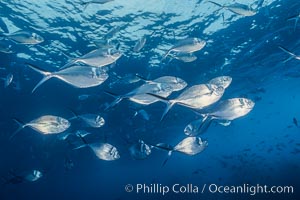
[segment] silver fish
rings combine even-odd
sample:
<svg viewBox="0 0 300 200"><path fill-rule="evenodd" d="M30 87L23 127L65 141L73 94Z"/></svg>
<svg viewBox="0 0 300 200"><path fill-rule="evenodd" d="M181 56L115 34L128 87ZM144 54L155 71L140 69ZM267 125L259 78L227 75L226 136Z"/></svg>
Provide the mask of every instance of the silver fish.
<svg viewBox="0 0 300 200"><path fill-rule="evenodd" d="M196 60L197 60L197 56L193 55L195 54L189 53L178 53L176 54L170 54L171 57L177 60L179 60L186 63L192 62Z"/></svg>
<svg viewBox="0 0 300 200"><path fill-rule="evenodd" d="M143 37L137 41L133 49L134 52L139 52L144 46L146 42L146 37Z"/></svg>
<svg viewBox="0 0 300 200"><path fill-rule="evenodd" d="M167 51L167 52L163 57L164 60L171 52L182 53L192 53L200 50L205 47L206 43L207 42L198 38L188 38L180 41Z"/></svg>
<svg viewBox="0 0 300 200"><path fill-rule="evenodd" d="M78 58L69 58L71 61L65 65L60 69L63 69L69 67L77 63L83 63L90 66L95 67L101 67L109 65L117 61L122 55L122 54L120 51L111 49L107 50L100 49L96 49Z"/></svg>
<svg viewBox="0 0 300 200"><path fill-rule="evenodd" d="M88 99L91 95L85 94L80 95L78 96L78 100L83 101Z"/></svg>
<svg viewBox="0 0 300 200"><path fill-rule="evenodd" d="M87 88L97 86L101 84L108 78L108 74L102 70L98 68L94 68L83 66L75 66L55 72L45 72L30 64L27 64L30 68L39 73L45 76L34 88L32 91L33 92L41 85L48 80L53 77L57 78L77 88Z"/></svg>
<svg viewBox="0 0 300 200"><path fill-rule="evenodd" d="M110 161L116 160L120 158L119 152L118 151L115 147L108 143L94 143L89 145L92 150L98 158L103 160Z"/></svg>
<svg viewBox="0 0 300 200"><path fill-rule="evenodd" d="M116 147L108 143L98 143L88 144L83 135L79 134L77 136L81 138L81 139L84 144L77 147L74 149L77 149L88 146L98 158L103 160L110 161L116 160L120 158L120 155Z"/></svg>
<svg viewBox="0 0 300 200"><path fill-rule="evenodd" d="M105 122L104 118L99 115L95 114L84 114L80 115L76 115L75 118L78 118L85 122L89 127L98 128L99 128L103 126L104 126Z"/></svg>
<svg viewBox="0 0 300 200"><path fill-rule="evenodd" d="M4 87L6 88L12 83L13 79L13 74L10 73L10 75L9 73L5 79L4 83Z"/></svg>
<svg viewBox="0 0 300 200"><path fill-rule="evenodd" d="M184 131L186 135L191 136L195 136L203 133L206 131L213 120L222 120L221 124L227 126L229 125L232 120L239 118L246 115L253 109L255 104L252 100L244 98L235 98L231 99L225 100L219 103L211 109L206 114L200 113L203 117L203 119L196 120L187 125Z"/></svg>
<svg viewBox="0 0 300 200"><path fill-rule="evenodd" d="M124 95L118 96L114 94L107 92L107 93L115 98L115 100L108 108L115 106L117 104L124 99L128 99L134 102L145 105L149 105L150 104L158 101L158 99L147 94L145 93L150 93L155 94L161 96L165 98L169 96L172 92L177 91L179 91L183 89L187 86L187 83L183 80L177 77L167 76L160 77L156 79L152 80L147 80L142 77L138 76L138 77L146 82L146 83L137 88L130 92Z"/></svg>
<svg viewBox="0 0 300 200"><path fill-rule="evenodd" d="M84 10L89 4L105 4L105 3L113 1L114 0L93 0L91 1L83 2L80 4L85 6Z"/></svg>
<svg viewBox="0 0 300 200"><path fill-rule="evenodd" d="M226 9L238 15L247 16L252 16L256 14L256 10L255 10L248 6L243 4L237 3L232 4L227 6L226 5L222 5L212 1L208 1L208 2L213 3L213 4L218 6L222 9Z"/></svg>
<svg viewBox="0 0 300 200"><path fill-rule="evenodd" d="M19 31L12 33L8 34L4 34L4 37L17 43L22 44L32 44L30 45L38 44L44 42L44 38L36 33L31 32L27 31Z"/></svg>
<svg viewBox="0 0 300 200"><path fill-rule="evenodd" d="M208 83L211 84L218 85L216 86L223 87L224 89L228 88L232 81L232 77L228 76L220 76L215 78L214 78L209 81Z"/></svg>
<svg viewBox="0 0 300 200"><path fill-rule="evenodd" d="M208 145L207 141L202 141L200 137L188 137L184 139L179 143L175 146L173 151L175 151L183 153L189 155L195 155L202 152Z"/></svg>
<svg viewBox="0 0 300 200"><path fill-rule="evenodd" d="M148 93L148 94L158 98L161 101L167 104L167 106L161 118L162 121L164 117L165 117L169 110L176 104L187 107L197 109L202 109L216 102L222 97L224 92L224 88L211 84L202 84L198 85L195 85L183 91L177 98L170 100L160 96L153 94Z"/></svg>
<svg viewBox="0 0 300 200"><path fill-rule="evenodd" d="M37 181L39 179L43 176L42 172L38 170L33 170L29 171L24 177L24 180L31 182Z"/></svg>
<svg viewBox="0 0 300 200"><path fill-rule="evenodd" d="M201 124L202 124L202 120L201 118L196 120L195 120L191 122L185 127L184 132L186 135L191 136L196 136L200 134L199 132Z"/></svg>
<svg viewBox="0 0 300 200"><path fill-rule="evenodd" d="M210 112L206 114L206 116L210 116L215 119L228 120L233 120L237 118L239 118L246 115L247 114L253 109L255 104L252 100L244 98L234 98L226 100L225 100L217 104Z"/></svg>
<svg viewBox="0 0 300 200"><path fill-rule="evenodd" d="M136 143L130 146L129 151L132 158L136 160L140 160L145 159L151 154L151 150L150 146L144 143L144 141L140 140L139 139L138 143Z"/></svg>
<svg viewBox="0 0 300 200"><path fill-rule="evenodd" d="M10 177L1 177L6 181L2 184L4 185L9 184L19 184L25 182L32 182L36 181L42 177L43 175L41 171L37 170L32 170L28 171L25 171L21 173L15 173L14 171L10 171Z"/></svg>
<svg viewBox="0 0 300 200"><path fill-rule="evenodd" d="M148 113L143 109L136 111L134 115L135 118L139 113L141 115L143 119L149 121L150 118Z"/></svg>
<svg viewBox="0 0 300 200"><path fill-rule="evenodd" d="M10 53L14 53L13 49L12 51L12 46L5 43L6 42L0 41L0 52L10 54Z"/></svg>
<svg viewBox="0 0 300 200"><path fill-rule="evenodd" d="M68 129L69 128L71 124L68 120L61 117L50 115L44 115L25 124L15 119L13 120L21 127L15 131L11 136L10 138L14 137L19 131L26 127L29 127L40 133L45 134L56 134L61 133Z"/></svg>
<svg viewBox="0 0 300 200"><path fill-rule="evenodd" d="M181 141L174 147L173 147L170 145L163 143L152 145L152 147L163 150L168 151L168 156L167 158L163 163L164 166L168 160L173 152L179 152L190 156L195 155L200 153L208 146L208 142L206 141L201 141L203 140L199 137L187 137Z"/></svg>
<svg viewBox="0 0 300 200"><path fill-rule="evenodd" d="M84 137L91 134L91 133L84 130L78 130L75 132L66 132L58 134L57 138L60 140L66 140L70 135L74 135L78 137Z"/></svg>

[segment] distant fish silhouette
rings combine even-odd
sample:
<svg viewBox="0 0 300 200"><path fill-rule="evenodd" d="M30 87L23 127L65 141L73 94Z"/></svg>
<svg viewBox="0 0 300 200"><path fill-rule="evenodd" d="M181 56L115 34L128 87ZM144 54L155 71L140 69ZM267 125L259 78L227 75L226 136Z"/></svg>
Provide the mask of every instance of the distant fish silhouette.
<svg viewBox="0 0 300 200"><path fill-rule="evenodd" d="M293 119L293 123L294 123L296 127L299 127L297 119L294 117Z"/></svg>

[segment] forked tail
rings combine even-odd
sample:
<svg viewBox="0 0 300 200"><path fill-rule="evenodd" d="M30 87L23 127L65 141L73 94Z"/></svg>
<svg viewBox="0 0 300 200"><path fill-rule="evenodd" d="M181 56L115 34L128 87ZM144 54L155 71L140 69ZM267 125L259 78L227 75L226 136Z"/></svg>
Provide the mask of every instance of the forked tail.
<svg viewBox="0 0 300 200"><path fill-rule="evenodd" d="M10 137L9 140L10 140L20 131L26 126L24 123L14 118L13 120L18 124L19 128L14 132L13 133Z"/></svg>
<svg viewBox="0 0 300 200"><path fill-rule="evenodd" d="M47 72L40 69L38 67L28 63L25 63L28 67L37 72L43 75L45 77L33 88L32 93L40 86L45 82L54 76L52 74L51 72Z"/></svg>

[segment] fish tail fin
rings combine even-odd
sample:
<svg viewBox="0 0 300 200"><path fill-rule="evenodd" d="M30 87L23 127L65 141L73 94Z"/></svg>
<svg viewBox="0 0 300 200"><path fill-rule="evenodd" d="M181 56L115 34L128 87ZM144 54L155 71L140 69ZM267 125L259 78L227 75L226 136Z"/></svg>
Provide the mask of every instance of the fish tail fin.
<svg viewBox="0 0 300 200"><path fill-rule="evenodd" d="M135 76L146 83L155 83L153 81L149 80L144 77L140 76L139 74L135 74Z"/></svg>
<svg viewBox="0 0 300 200"><path fill-rule="evenodd" d="M221 9L225 7L224 6L220 4L213 1L207 1L215 5L220 7Z"/></svg>
<svg viewBox="0 0 300 200"><path fill-rule="evenodd" d="M85 136L83 136L79 133L77 131L76 136L80 138L83 143L83 144L78 146L72 149L75 150L88 146L89 146L89 145L84 137Z"/></svg>
<svg viewBox="0 0 300 200"><path fill-rule="evenodd" d="M34 93L36 89L40 86L45 82L51 78L53 77L51 76L47 76L45 77L33 88L32 93Z"/></svg>
<svg viewBox="0 0 300 200"><path fill-rule="evenodd" d="M167 104L167 106L164 111L164 113L163 113L161 118L160 121L164 121L162 120L164 119L166 115L169 111L176 103L176 101L172 100L170 100L167 98L154 94L150 93L145 93L147 94L157 98L161 101Z"/></svg>
<svg viewBox="0 0 300 200"><path fill-rule="evenodd" d="M206 130L207 132L207 130L211 124L214 118L214 117L211 116L206 114L207 115L202 115L203 117L201 124L198 129L197 131L197 135L199 134L203 134Z"/></svg>
<svg viewBox="0 0 300 200"><path fill-rule="evenodd" d="M14 118L13 121L14 121L18 124L19 128L14 132L13 133L10 137L9 140L10 140L21 130L26 126L24 123Z"/></svg>
<svg viewBox="0 0 300 200"><path fill-rule="evenodd" d="M84 6L83 9L84 10L87 8L90 3L91 2L82 2L81 5Z"/></svg>
<svg viewBox="0 0 300 200"><path fill-rule="evenodd" d="M74 58L70 59L72 60L68 60L70 61L63 66L58 69L62 70L65 69L71 66L76 63L76 59Z"/></svg>
<svg viewBox="0 0 300 200"><path fill-rule="evenodd" d="M169 151L167 156L163 163L162 162L162 167L164 167L169 159L170 159L172 152L173 151Z"/></svg>
<svg viewBox="0 0 300 200"><path fill-rule="evenodd" d="M169 57L169 55L172 50L173 49L171 49L167 51L162 58L161 61L165 60L167 57L168 55Z"/></svg>
<svg viewBox="0 0 300 200"><path fill-rule="evenodd" d="M299 18L298 16L295 20L294 29L294 33L296 31L297 25Z"/></svg>
<svg viewBox="0 0 300 200"><path fill-rule="evenodd" d="M106 91L103 92L114 98L116 99L104 109L107 110L115 106L120 102L122 101L124 97L120 96L110 92Z"/></svg>
<svg viewBox="0 0 300 200"><path fill-rule="evenodd" d="M296 55L287 49L281 46L278 46L278 48L279 48L286 53L290 55L291 56L282 62L285 63L290 60L298 56L296 56Z"/></svg>
<svg viewBox="0 0 300 200"><path fill-rule="evenodd" d="M69 60L67 61L71 61L70 62L75 60L76 59L72 57L63 52L60 52Z"/></svg>
<svg viewBox="0 0 300 200"><path fill-rule="evenodd" d="M47 72L40 69L38 67L28 63L25 63L28 67L37 72L43 75L45 77L33 88L32 93L41 85L53 76L51 72Z"/></svg>
<svg viewBox="0 0 300 200"><path fill-rule="evenodd" d="M77 119L79 115L72 109L70 107L68 110L72 113L73 117L69 118L69 120Z"/></svg>

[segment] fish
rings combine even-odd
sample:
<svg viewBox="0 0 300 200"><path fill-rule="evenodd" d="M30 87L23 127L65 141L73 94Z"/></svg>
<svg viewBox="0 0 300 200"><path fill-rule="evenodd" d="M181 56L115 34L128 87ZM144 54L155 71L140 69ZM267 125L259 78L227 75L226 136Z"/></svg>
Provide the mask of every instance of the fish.
<svg viewBox="0 0 300 200"><path fill-rule="evenodd" d="M211 84L218 85L216 86L223 87L225 89L229 87L232 81L232 77L228 76L220 76L215 78L214 78L209 81L208 83Z"/></svg>
<svg viewBox="0 0 300 200"><path fill-rule="evenodd" d="M91 95L85 94L80 95L78 96L78 100L83 101L88 99Z"/></svg>
<svg viewBox="0 0 300 200"><path fill-rule="evenodd" d="M294 123L296 127L300 127L298 126L298 122L296 118L294 116L293 120L293 124Z"/></svg>
<svg viewBox="0 0 300 200"><path fill-rule="evenodd" d="M117 80L111 83L110 85L113 85L117 83L122 84L129 84L136 83L142 80L135 74L131 73L123 75L125 76L120 76L118 75L114 72L110 73L115 77L116 77Z"/></svg>
<svg viewBox="0 0 300 200"><path fill-rule="evenodd" d="M291 56L282 62L284 63L292 59L295 59L300 60L300 55L297 55L293 53L289 50L281 46L278 46L281 50L290 55Z"/></svg>
<svg viewBox="0 0 300 200"><path fill-rule="evenodd" d="M179 60L186 63L192 62L196 60L197 60L197 56L196 56L192 53L179 53L175 54L170 54L171 57L177 60Z"/></svg>
<svg viewBox="0 0 300 200"><path fill-rule="evenodd" d="M34 182L38 180L43 177L43 173L41 171L34 169L35 170L26 171L18 174L12 171L10 171L10 173L11 177L7 178L5 178L3 177L5 181L3 184L5 185L8 184L17 184L27 182Z"/></svg>
<svg viewBox="0 0 300 200"><path fill-rule="evenodd" d="M115 26L110 29L109 30L104 36L103 39L107 41L108 41L108 44L110 42L109 38L110 40L114 35L120 31L121 27L119 26ZM109 0L111 1L113 0Z"/></svg>
<svg viewBox="0 0 300 200"><path fill-rule="evenodd" d="M74 149L77 149L88 146L99 159L107 161L111 161L116 160L120 158L120 155L116 147L108 143L93 143L91 144L87 143L87 142L83 136L79 135L84 144Z"/></svg>
<svg viewBox="0 0 300 200"><path fill-rule="evenodd" d="M43 42L44 42L44 38L36 33L27 31L23 31L21 30L16 32L8 34L2 34L4 38L6 38L16 43L21 44L25 44L34 45L39 44Z"/></svg>
<svg viewBox="0 0 300 200"><path fill-rule="evenodd" d="M169 49L163 57L163 61L171 52L182 53L192 53L200 50L204 48L206 44L206 41L198 38L187 38L182 40L181 40L178 42L173 46Z"/></svg>
<svg viewBox="0 0 300 200"><path fill-rule="evenodd" d="M220 7L220 9L226 9L238 15L245 16L252 16L256 14L256 10L255 10L248 6L243 4L237 3L236 3L229 5L225 6L227 5L222 5L212 1L207 1L209 2Z"/></svg>
<svg viewBox="0 0 300 200"><path fill-rule="evenodd" d="M173 152L177 152L192 156L200 153L204 150L205 150L208 145L208 142L206 141L201 141L203 140L199 137L187 137L181 141L175 146L173 147L170 145L164 143L160 143L155 145L151 145L155 148L163 150L168 151L168 155L167 159L163 162L163 166L164 166L170 157L172 153Z"/></svg>
<svg viewBox="0 0 300 200"><path fill-rule="evenodd" d="M199 114L204 118L201 120L196 120L192 122L188 125L186 127L184 133L189 136L196 136L205 132L208 128L213 120L220 120L223 125L229 125L231 121L244 116L248 114L254 108L255 104L251 99L241 98L231 98L233 99L228 99L220 102L212 108L209 112L204 114L198 111L195 112Z"/></svg>
<svg viewBox="0 0 300 200"><path fill-rule="evenodd" d="M86 7L90 4L104 4L112 1L114 0L91 0L93 1L82 2L81 5L85 6L84 9L86 9Z"/></svg>
<svg viewBox="0 0 300 200"><path fill-rule="evenodd" d="M93 114L87 113L89 114L84 114L78 115L73 112L74 115L76 115L72 118L68 120L71 120L77 118L81 119L82 121L90 127L97 128L99 128L105 125L105 121L104 118L97 114Z"/></svg>
<svg viewBox="0 0 300 200"><path fill-rule="evenodd" d="M57 138L60 140L65 140L71 135L75 135L73 136L80 137L80 136L84 137L91 134L91 133L84 130L78 130L74 132L65 132L58 134Z"/></svg>
<svg viewBox="0 0 300 200"><path fill-rule="evenodd" d="M131 157L135 160L142 160L147 158L151 153L151 147L149 145L145 144L143 140L139 140L138 143L136 143L130 146L129 150Z"/></svg>
<svg viewBox="0 0 300 200"><path fill-rule="evenodd" d="M32 93L40 86L49 79L54 77L59 79L74 87L79 88L86 88L98 86L104 82L108 77L108 74L102 70L98 68L88 67L79 65L68 68L54 72L49 72L43 71L39 69L31 64L26 63L28 67L41 74L45 77L33 88Z"/></svg>
<svg viewBox="0 0 300 200"><path fill-rule="evenodd" d="M133 49L133 51L137 53L137 52L141 52L140 51L144 46L147 40L145 36L141 38L136 42L136 43Z"/></svg>
<svg viewBox="0 0 300 200"><path fill-rule="evenodd" d="M85 64L89 66L96 67L101 67L109 65L117 61L122 55L122 54L120 51L111 49L107 50L100 49L96 49L78 58L73 58L69 57L66 55L70 61L67 64L60 68L60 69L64 69L69 67L77 63L81 63Z"/></svg>
<svg viewBox="0 0 300 200"><path fill-rule="evenodd" d="M139 109L141 110L136 111L134 115L134 117L138 115L139 114L144 118L142 119L149 121L150 118L148 113L143 109Z"/></svg>
<svg viewBox="0 0 300 200"><path fill-rule="evenodd" d="M223 96L224 92L224 88L222 87L218 87L217 85L209 84L198 84L200 85L195 85L183 91L177 98L173 99L168 99L155 94L147 93L148 94L159 99L161 101L167 104L167 106L161 118L161 122L163 120L166 115L173 106L177 104L185 107L197 109L203 109L203 108L213 104L216 102Z"/></svg>
<svg viewBox="0 0 300 200"><path fill-rule="evenodd" d="M4 87L6 88L12 83L13 79L13 73L12 75L11 73L7 75L4 82Z"/></svg>
<svg viewBox="0 0 300 200"><path fill-rule="evenodd" d="M135 45L133 49L133 51L137 53L137 52L141 52L139 51L144 47L147 40L147 38L148 37L144 36L138 40ZM152 37L156 32L157 31L153 31L150 35L149 37Z"/></svg>
<svg viewBox="0 0 300 200"><path fill-rule="evenodd" d="M43 173L41 171L37 170L33 170L29 171L24 177L24 181L25 180L29 182L34 182L40 179L43 175Z"/></svg>
<svg viewBox="0 0 300 200"><path fill-rule="evenodd" d="M5 41L0 41L0 52L2 53L11 54L9 53L14 53L14 51L12 49L12 45L9 45L4 42Z"/></svg>
<svg viewBox="0 0 300 200"><path fill-rule="evenodd" d="M156 79L152 80L148 80L138 75L137 75L140 79L144 81L145 83L132 91L126 94L122 95L117 95L107 91L105 93L115 98L115 99L107 108L107 109L113 107L123 100L124 99L129 99L129 100L139 104L148 105L158 101L158 99L151 96L145 93L150 93L158 95L164 97L168 97L171 93L175 91L179 91L183 89L187 86L187 83L182 79L177 77L167 76L160 77Z"/></svg>
<svg viewBox="0 0 300 200"><path fill-rule="evenodd" d="M26 123L24 123L16 119L12 119L20 126L11 136L10 139L11 139L21 130L26 127L29 127L34 130L40 133L45 134L56 134L61 133L67 130L71 125L71 124L68 120L61 117L50 115L45 115Z"/></svg>
<svg viewBox="0 0 300 200"><path fill-rule="evenodd" d="M195 120L189 123L184 129L184 131L185 135L192 136L196 136L200 134L199 131L201 125L203 120L201 118L196 120ZM201 133L203 133L202 131Z"/></svg>

